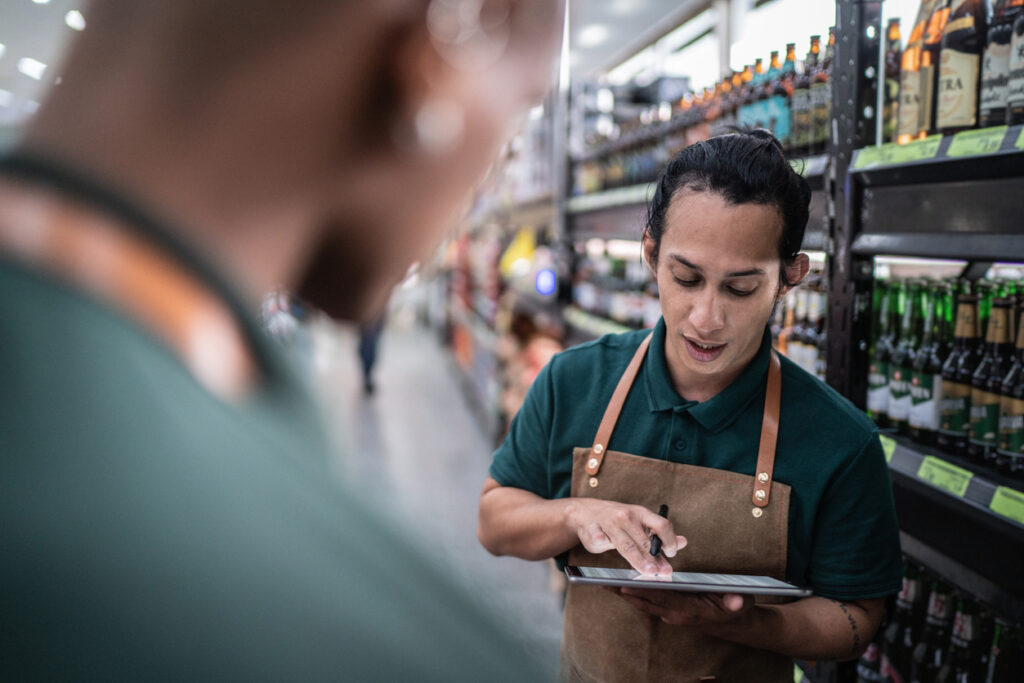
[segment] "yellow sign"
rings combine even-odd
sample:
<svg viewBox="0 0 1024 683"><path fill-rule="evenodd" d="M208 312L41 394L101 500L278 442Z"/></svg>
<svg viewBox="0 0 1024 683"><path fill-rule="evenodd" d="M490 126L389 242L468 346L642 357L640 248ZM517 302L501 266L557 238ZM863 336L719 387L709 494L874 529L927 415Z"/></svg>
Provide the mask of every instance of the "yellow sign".
<svg viewBox="0 0 1024 683"><path fill-rule="evenodd" d="M903 145L891 143L876 147L868 147L858 150L856 158L853 165L854 169L864 169L879 166L886 166L921 161L934 158L938 153L939 147L942 139L942 135L935 135Z"/></svg>
<svg viewBox="0 0 1024 683"><path fill-rule="evenodd" d="M933 456L925 456L923 461L918 470L917 477L958 497L963 497L973 476L972 472L956 466L941 459Z"/></svg>
<svg viewBox="0 0 1024 683"><path fill-rule="evenodd" d="M999 126L990 128L966 131L956 134L953 138L946 156L953 157L974 156L994 153L999 150L1006 135L1009 126Z"/></svg>
<svg viewBox="0 0 1024 683"><path fill-rule="evenodd" d="M892 438L882 435L879 436L887 464L890 463L897 444Z"/></svg>
<svg viewBox="0 0 1024 683"><path fill-rule="evenodd" d="M992 511L1018 522L1024 524L1024 492L1019 491L1006 487L998 486L989 506Z"/></svg>

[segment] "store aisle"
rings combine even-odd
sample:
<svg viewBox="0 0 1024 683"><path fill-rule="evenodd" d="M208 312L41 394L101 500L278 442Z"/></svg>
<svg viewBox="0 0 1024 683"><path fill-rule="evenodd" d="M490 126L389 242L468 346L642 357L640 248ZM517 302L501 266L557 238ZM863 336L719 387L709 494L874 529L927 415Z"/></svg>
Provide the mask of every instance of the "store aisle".
<svg viewBox="0 0 1024 683"><path fill-rule="evenodd" d="M339 442L338 467L347 476L355 478L384 500L397 501L405 513L423 525L421 532L447 561L498 588L478 593L492 608L507 616L527 650L556 672L562 625L561 594L551 588L553 572L551 563L533 563L511 558L494 558L476 540L476 508L481 485L486 476L492 448L472 412L459 382L454 361L433 332L416 325L410 316L392 315L381 339L375 376L376 393L364 397L354 330L322 321L312 324L314 383L327 408L328 420Z"/></svg>

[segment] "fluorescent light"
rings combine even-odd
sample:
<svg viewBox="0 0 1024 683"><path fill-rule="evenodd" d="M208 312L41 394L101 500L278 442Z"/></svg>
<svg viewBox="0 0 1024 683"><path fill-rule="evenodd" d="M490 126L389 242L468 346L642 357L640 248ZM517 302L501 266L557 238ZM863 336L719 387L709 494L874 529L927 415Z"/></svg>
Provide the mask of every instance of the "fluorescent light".
<svg viewBox="0 0 1024 683"><path fill-rule="evenodd" d="M9 106L13 100L13 94L6 90L0 89L0 107L5 107Z"/></svg>
<svg viewBox="0 0 1024 683"><path fill-rule="evenodd" d="M586 48L595 47L605 42L609 36L609 32L607 27L601 24L592 24L581 29L578 35L578 42L580 46Z"/></svg>
<svg viewBox="0 0 1024 683"><path fill-rule="evenodd" d="M70 10L65 16L65 22L67 26L77 31L83 31L86 25L84 16L77 10Z"/></svg>
<svg viewBox="0 0 1024 683"><path fill-rule="evenodd" d="M34 0L32 1L36 3L34 4L48 4L50 0Z"/></svg>
<svg viewBox="0 0 1024 683"><path fill-rule="evenodd" d="M0 43L0 57L2 57L6 50L6 46L2 43Z"/></svg>
<svg viewBox="0 0 1024 683"><path fill-rule="evenodd" d="M47 66L46 64L32 58L25 57L18 60L17 67L20 72L36 80L40 80Z"/></svg>

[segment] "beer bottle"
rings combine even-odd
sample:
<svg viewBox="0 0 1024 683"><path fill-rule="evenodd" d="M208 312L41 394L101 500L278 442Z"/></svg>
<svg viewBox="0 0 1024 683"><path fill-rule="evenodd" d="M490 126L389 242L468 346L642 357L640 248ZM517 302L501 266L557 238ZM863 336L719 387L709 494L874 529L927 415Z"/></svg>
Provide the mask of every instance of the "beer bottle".
<svg viewBox="0 0 1024 683"><path fill-rule="evenodd" d="M1012 365L1001 382L1000 391L999 440L996 454L996 466L999 471L1010 476L1024 476L1024 299L1019 303L1015 355Z"/></svg>
<svg viewBox="0 0 1024 683"><path fill-rule="evenodd" d="M792 83L792 78L795 72L795 44L791 43L786 46L786 56L784 64L780 65L777 52L773 53L773 58L769 74L774 70L774 76L770 82L770 94L768 98L769 118L769 128L785 149L789 149L791 141L791 122L790 99Z"/></svg>
<svg viewBox="0 0 1024 683"><path fill-rule="evenodd" d="M945 135L976 127L979 120L978 106L981 71L981 58L985 47L987 31L987 16L985 3L980 0L952 0L951 13L944 30L941 49L936 128Z"/></svg>
<svg viewBox="0 0 1024 683"><path fill-rule="evenodd" d="M901 315L900 338L892 357L890 365L890 379L889 416L891 424L897 428L900 434L907 435L909 431L908 420L911 406L910 383L915 358L920 342L920 315L921 305L920 301L923 291L923 283L915 280L904 284L901 290L902 301L897 304Z"/></svg>
<svg viewBox="0 0 1024 683"><path fill-rule="evenodd" d="M933 681L944 664L953 614L953 603L949 588L936 579L932 584L924 626L921 636L912 651L910 681L919 682Z"/></svg>
<svg viewBox="0 0 1024 683"><path fill-rule="evenodd" d="M937 0L929 18L924 38L921 65L921 113L918 132L916 137L920 139L937 132L936 116L941 45L946 25L950 15L950 0Z"/></svg>
<svg viewBox="0 0 1024 683"><path fill-rule="evenodd" d="M764 128L774 133L773 122L775 115L773 108L774 85L778 80L781 69L781 64L778 51L771 51L768 68L763 76L761 91L758 98L757 106L759 118L757 124L759 128Z"/></svg>
<svg viewBox="0 0 1024 683"><path fill-rule="evenodd" d="M1010 53L1009 80L1007 97L1006 124L1013 125L1024 123L1024 12L1018 12L1013 24Z"/></svg>
<svg viewBox="0 0 1024 683"><path fill-rule="evenodd" d="M951 328L947 323L947 307L950 303L949 287L940 283L929 291L930 302L926 303L924 323L925 336L915 360L911 383L911 410L909 418L909 435L913 440L926 445L935 445L939 423L939 400L942 384L942 366L949 352L948 337Z"/></svg>
<svg viewBox="0 0 1024 683"><path fill-rule="evenodd" d="M760 128L764 126L761 122L762 118L758 110L760 94L763 88L763 80L764 76L763 65L763 59L759 57L755 61L752 72L752 75L745 94L742 110L745 111L744 120L744 126L755 128Z"/></svg>
<svg viewBox="0 0 1024 683"><path fill-rule="evenodd" d="M1016 627L997 619L993 634L992 646L987 665L986 683L1019 683L1021 673L1024 669L1024 644L1022 644L1022 634L1020 626Z"/></svg>
<svg viewBox="0 0 1024 683"><path fill-rule="evenodd" d="M881 142L886 143L895 141L899 117L900 60L901 56L901 40L898 17L889 20L886 33L885 56L885 70L883 112L883 138Z"/></svg>
<svg viewBox="0 0 1024 683"><path fill-rule="evenodd" d="M750 93L754 77L753 65L746 65L740 76L741 84L740 88L737 94L738 100L738 104L736 113L737 119L737 126L744 129L750 126L752 122L749 117L750 112L749 107L749 103Z"/></svg>
<svg viewBox="0 0 1024 683"><path fill-rule="evenodd" d="M957 609L954 618L949 647L945 660L936 677L936 683L969 683L980 682L983 674L979 641L979 628L977 608L972 601L961 599L957 601Z"/></svg>
<svg viewBox="0 0 1024 683"><path fill-rule="evenodd" d="M811 141L813 133L813 111L811 101L811 81L813 72L817 69L820 51L820 36L815 35L811 37L811 46L804 63L804 67L795 80L792 99L792 146L795 154L806 154L810 152Z"/></svg>
<svg viewBox="0 0 1024 683"><path fill-rule="evenodd" d="M1009 365L1011 350L1010 332L1008 328L1009 314L1009 302L1001 298L994 301L988 325L984 352L972 378L970 418L970 432L968 444L968 457L980 463L995 464L995 450L998 438L998 426L1001 386Z"/></svg>
<svg viewBox="0 0 1024 683"><path fill-rule="evenodd" d="M897 143L906 144L918 136L922 111L922 80L921 65L925 33L930 16L937 0L923 0L920 7L906 46L901 57L899 119L897 130Z"/></svg>
<svg viewBox="0 0 1024 683"><path fill-rule="evenodd" d="M832 99L831 82L832 64L835 52L835 29L830 27L828 41L825 51L825 55L819 66L812 75L811 94L813 117L813 130L810 150L813 155L824 152L827 148L831 130L831 115Z"/></svg>
<svg viewBox="0 0 1024 683"><path fill-rule="evenodd" d="M970 404L971 380L978 358L977 298L968 292L958 296L953 349L943 366L940 408L940 424L937 439L938 446L956 454L966 455Z"/></svg>
<svg viewBox="0 0 1024 683"><path fill-rule="evenodd" d="M888 400L889 394L888 379L888 370L892 352L892 330L890 310L890 291L895 291L882 280L876 280L873 294L877 302L875 309L877 316L874 321L873 334L875 338L869 362L867 409L869 415L880 428L888 427Z"/></svg>
<svg viewBox="0 0 1024 683"><path fill-rule="evenodd" d="M992 14L983 61L980 106L982 127L997 126L1005 123L1009 88L1011 41L1013 34L1013 24L1018 15L1024 8L1024 0L995 0L992 10Z"/></svg>
<svg viewBox="0 0 1024 683"><path fill-rule="evenodd" d="M827 336L826 315L828 308L828 294L824 286L820 286L817 295L819 301L818 308L820 312L816 325L816 334L815 349L813 354L813 374L822 381L826 381L827 357Z"/></svg>
<svg viewBox="0 0 1024 683"><path fill-rule="evenodd" d="M877 638L869 644L856 663L857 683L876 683L883 680L881 654L881 648Z"/></svg>
<svg viewBox="0 0 1024 683"><path fill-rule="evenodd" d="M926 598L920 571L913 565L907 562L904 568L904 574L902 588L896 599L893 615L883 632L881 672L885 681L900 682L909 680L913 648L920 636Z"/></svg>

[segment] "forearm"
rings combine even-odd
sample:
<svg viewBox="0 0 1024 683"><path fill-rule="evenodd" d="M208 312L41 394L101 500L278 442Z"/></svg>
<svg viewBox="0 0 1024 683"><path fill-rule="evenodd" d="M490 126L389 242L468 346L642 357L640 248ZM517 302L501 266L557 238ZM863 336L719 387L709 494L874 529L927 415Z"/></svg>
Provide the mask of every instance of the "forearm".
<svg viewBox="0 0 1024 683"><path fill-rule="evenodd" d="M819 597L813 597L785 605L755 605L742 620L715 628L713 634L724 639L753 647L774 651L795 658L811 660L846 660L858 657L872 639L880 623L882 599L872 600L841 602Z"/></svg>
<svg viewBox="0 0 1024 683"><path fill-rule="evenodd" d="M500 486L494 479L487 479L480 500L478 518L478 537L482 545L494 555L509 555L529 560L548 559L566 551L579 543L579 537L566 525L566 510L572 499L548 500L521 489Z"/></svg>

